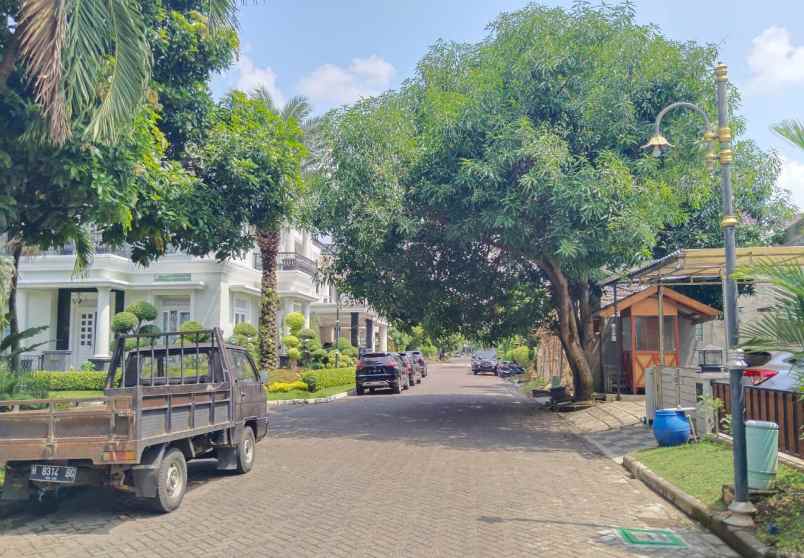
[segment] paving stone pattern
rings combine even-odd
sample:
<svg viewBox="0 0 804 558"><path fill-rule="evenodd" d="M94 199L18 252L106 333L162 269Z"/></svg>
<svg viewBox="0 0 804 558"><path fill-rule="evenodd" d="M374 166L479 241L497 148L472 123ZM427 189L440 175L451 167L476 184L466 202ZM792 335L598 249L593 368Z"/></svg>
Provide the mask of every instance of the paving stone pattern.
<svg viewBox="0 0 804 558"><path fill-rule="evenodd" d="M734 555L715 537L707 533L626 473L593 445L567 428L568 423L512 392L510 385L493 377L470 375L467 361L433 366L422 384L400 395L380 394L350 397L322 405L278 407L272 414L272 437L258 446L256 468L247 477L217 473L209 462L191 463L192 487L179 511L159 516L103 491L86 491L67 500L57 512L38 518L22 515L0 521L0 558L49 557L237 557L534 557L609 557L630 556L715 557ZM626 547L615 532L616 527L671 528L690 545L687 549L639 549Z"/></svg>

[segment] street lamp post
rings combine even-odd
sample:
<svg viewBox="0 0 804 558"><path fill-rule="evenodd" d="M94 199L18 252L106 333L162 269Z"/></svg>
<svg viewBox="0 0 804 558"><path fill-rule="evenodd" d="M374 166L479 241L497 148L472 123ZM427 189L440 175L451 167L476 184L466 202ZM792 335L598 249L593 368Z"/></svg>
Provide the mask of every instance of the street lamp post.
<svg viewBox="0 0 804 558"><path fill-rule="evenodd" d="M737 287L734 275L736 264L735 229L738 220L734 213L733 195L731 181L731 166L733 158L728 112L727 65L719 63L715 69L718 121L717 131L711 128L707 114L699 107L689 102L676 102L663 109L657 116L654 135L644 147L653 150L653 155L660 156L671 145L661 133L660 126L662 119L667 112L675 108L686 108L696 111L704 117L706 128L704 139L711 144L718 141L720 149L717 155L710 149L706 157L707 167L713 170L715 161L719 159L723 216L720 224L723 231L725 250L725 275L723 283L723 293L726 328L726 340L729 358L726 366L729 370L731 397L735 498L729 509L733 512L727 521L734 525L753 526L752 514L756 511L748 499L747 478L747 460L744 415L744 405L742 381L746 365L742 351L737 348L739 337L737 305Z"/></svg>

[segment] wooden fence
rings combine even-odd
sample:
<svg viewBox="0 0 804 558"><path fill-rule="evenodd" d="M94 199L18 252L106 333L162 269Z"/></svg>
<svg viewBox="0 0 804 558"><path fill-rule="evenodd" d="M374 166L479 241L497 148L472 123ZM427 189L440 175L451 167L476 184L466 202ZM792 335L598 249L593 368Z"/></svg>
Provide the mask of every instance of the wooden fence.
<svg viewBox="0 0 804 558"><path fill-rule="evenodd" d="M804 399L794 392L765 389L759 386L744 386L745 414L745 420L758 420L776 422L779 426L779 450L804 459L804 442L801 438L804 415ZM720 399L724 404L725 409L720 414L731 413L730 387L728 383L714 382L712 386L714 398Z"/></svg>

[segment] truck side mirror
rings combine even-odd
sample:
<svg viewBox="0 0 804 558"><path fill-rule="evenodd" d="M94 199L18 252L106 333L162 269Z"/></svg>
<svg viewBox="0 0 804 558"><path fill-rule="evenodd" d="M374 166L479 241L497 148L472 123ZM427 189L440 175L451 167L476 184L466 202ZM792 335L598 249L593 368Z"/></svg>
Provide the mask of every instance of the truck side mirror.
<svg viewBox="0 0 804 558"><path fill-rule="evenodd" d="M266 371L260 371L259 374L260 382L263 384L267 384L268 380L268 372Z"/></svg>

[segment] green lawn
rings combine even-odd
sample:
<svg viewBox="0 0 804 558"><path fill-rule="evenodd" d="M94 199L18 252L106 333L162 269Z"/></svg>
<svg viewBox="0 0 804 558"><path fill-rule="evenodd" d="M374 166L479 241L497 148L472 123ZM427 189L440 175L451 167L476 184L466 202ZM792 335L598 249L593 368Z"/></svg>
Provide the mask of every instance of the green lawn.
<svg viewBox="0 0 804 558"><path fill-rule="evenodd" d="M732 451L730 447L710 441L704 441L699 443L667 448L656 448L637 452L634 457L657 474L680 488L713 509L722 509L721 491L722 485L733 483L732 466ZM761 540L781 550L800 552L804 551L804 478L804 473L780 464L776 484L780 492L757 503L757 535ZM768 530L770 525L777 527L780 533L771 536Z"/></svg>
<svg viewBox="0 0 804 558"><path fill-rule="evenodd" d="M299 390L295 390L287 392L276 392L268 394L268 400L280 400L301 399L325 397L354 389L354 383L337 386L333 386L312 392Z"/></svg>
<svg viewBox="0 0 804 558"><path fill-rule="evenodd" d="M101 397L104 395L104 391L50 391L47 396L52 399L86 398Z"/></svg>

